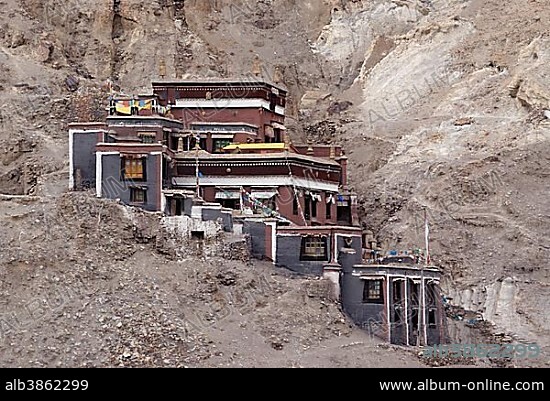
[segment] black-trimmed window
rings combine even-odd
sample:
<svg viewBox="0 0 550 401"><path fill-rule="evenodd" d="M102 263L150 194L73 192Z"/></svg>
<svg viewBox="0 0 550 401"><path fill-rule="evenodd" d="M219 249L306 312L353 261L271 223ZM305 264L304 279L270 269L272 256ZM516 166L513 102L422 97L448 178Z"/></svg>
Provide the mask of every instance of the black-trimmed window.
<svg viewBox="0 0 550 401"><path fill-rule="evenodd" d="M428 327L431 328L437 328L437 310L435 309L429 309L428 314Z"/></svg>
<svg viewBox="0 0 550 401"><path fill-rule="evenodd" d="M326 205L326 218L327 220L331 220L332 218L332 202L328 202Z"/></svg>
<svg viewBox="0 0 550 401"><path fill-rule="evenodd" d="M365 280L363 295L363 302L370 304L384 304L384 280Z"/></svg>
<svg viewBox="0 0 550 401"><path fill-rule="evenodd" d="M313 236L302 237L301 254L300 261L328 261L328 244L327 237Z"/></svg>
<svg viewBox="0 0 550 401"><path fill-rule="evenodd" d="M299 200L297 195L295 194L293 198L293 215L296 215L296 217L299 213L299 203L298 205Z"/></svg>
<svg viewBox="0 0 550 401"><path fill-rule="evenodd" d="M147 192L145 189L141 188L130 188L130 202L134 204L146 204L147 202Z"/></svg>
<svg viewBox="0 0 550 401"><path fill-rule="evenodd" d="M128 181L146 181L146 158L139 158L123 157L121 160L122 179Z"/></svg>
<svg viewBox="0 0 550 401"><path fill-rule="evenodd" d="M304 198L304 216L306 220L311 220L312 200L311 196L309 195L305 195Z"/></svg>

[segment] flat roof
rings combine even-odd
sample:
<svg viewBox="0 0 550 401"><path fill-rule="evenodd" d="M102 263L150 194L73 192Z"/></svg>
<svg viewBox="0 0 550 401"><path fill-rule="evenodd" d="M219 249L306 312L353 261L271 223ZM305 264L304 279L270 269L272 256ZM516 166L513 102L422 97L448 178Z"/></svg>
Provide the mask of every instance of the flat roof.
<svg viewBox="0 0 550 401"><path fill-rule="evenodd" d="M101 147L105 146L106 147L152 147L150 148L161 147L161 148L165 147L163 144L159 143L145 143L141 142L137 143L129 143L125 142L115 143L100 142L96 146Z"/></svg>
<svg viewBox="0 0 550 401"><path fill-rule="evenodd" d="M362 231L362 227L348 226L341 226L337 225L333 226L300 226L295 225L289 226L278 227L277 230L284 231L288 230L291 231L310 231L315 230L317 231L336 230Z"/></svg>
<svg viewBox="0 0 550 401"><path fill-rule="evenodd" d="M283 143L254 143L252 144L234 144L224 147L223 150L230 151L239 149L246 150L271 150L269 149L278 150L284 150L286 145Z"/></svg>
<svg viewBox="0 0 550 401"><path fill-rule="evenodd" d="M183 125L183 122L179 120L171 119L166 117L160 116L144 116L135 115L131 116L108 116L105 121L114 120L150 120L148 121L160 120L178 123L178 124Z"/></svg>
<svg viewBox="0 0 550 401"><path fill-rule="evenodd" d="M104 126L107 124L104 122L73 122L68 124L70 125L68 126L73 126L77 127L82 126Z"/></svg>
<svg viewBox="0 0 550 401"><path fill-rule="evenodd" d="M370 264L366 265L361 264L355 265L352 267L359 269L367 269L365 268L374 269L389 269L387 268L396 269L401 269L421 271L423 270L429 272L441 272L441 270L435 266L430 266L426 267L420 266L414 266L403 264L386 264L380 265L376 264L372 265Z"/></svg>
<svg viewBox="0 0 550 401"><path fill-rule="evenodd" d="M281 84L277 84L264 80L256 78L252 79L248 77L242 77L241 79L237 78L231 78L227 79L223 78L212 79L182 80L152 81L152 87L161 86L180 86L184 87L189 86L210 86L214 85L231 86L268 86L273 87L285 92L289 92L287 88Z"/></svg>
<svg viewBox="0 0 550 401"><path fill-rule="evenodd" d="M250 160L257 161L280 159L294 159L332 166L336 167L340 167L340 164L332 160L322 158L303 155L297 153L285 152L274 153L256 154L212 154L200 149L198 156L200 160L221 161L219 162L228 161ZM176 160L186 159L195 161L197 156L197 151L195 150L185 152L177 153L175 157Z"/></svg>
<svg viewBox="0 0 550 401"><path fill-rule="evenodd" d="M220 126L245 126L258 129L259 127L256 125L244 122L203 122L198 121L190 123L190 126L199 125Z"/></svg>

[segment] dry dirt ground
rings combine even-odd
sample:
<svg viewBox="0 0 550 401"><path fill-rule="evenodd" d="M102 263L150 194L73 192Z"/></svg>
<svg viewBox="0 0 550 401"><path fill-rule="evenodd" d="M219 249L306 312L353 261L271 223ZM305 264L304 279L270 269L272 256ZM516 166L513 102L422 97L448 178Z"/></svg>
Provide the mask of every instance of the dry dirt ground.
<svg viewBox="0 0 550 401"><path fill-rule="evenodd" d="M39 199L2 200L0 221L3 228L0 247L1 267L0 361L2 366L33 367L103 367L107 366L156 367L362 367L423 366L415 352L386 346L353 326L328 297L327 282L297 277L268 263L232 260L220 256L198 257L187 247L187 257L178 257L160 239L157 216L131 210L112 202L97 200L87 194L67 194L54 201Z"/></svg>
<svg viewBox="0 0 550 401"><path fill-rule="evenodd" d="M351 181L360 198L363 223L387 250L422 244L422 209L427 208L432 226L433 255L445 273L445 291L456 305L483 315L496 334L550 346L549 294L550 226L550 145L550 39L548 35L549 0L358 0L206 0L78 0L0 0L0 194L39 196L39 201L1 201L0 211L9 221L2 228L1 280L9 284L21 276L8 270L8 264L46 275L50 268L70 272L75 262L98 258L107 275L120 269L118 258L125 254L118 246L129 233L102 237L93 245L79 239L59 243L81 256L56 260L58 250L47 238L32 244L32 258L25 253L5 258L24 241L48 229L46 220L34 215L43 209L52 214L66 198L68 122L102 119L109 82L127 93L146 92L164 64L167 78L247 76L256 57L260 58L265 79L280 79L290 88L288 125L295 140L342 144L350 157ZM24 279L21 303L48 291L47 283L30 277ZM27 364L10 352L29 352L24 342L15 341L17 347L2 351L11 364ZM147 266L153 271L171 265L154 257ZM114 363L111 356L96 354L94 363ZM345 351L321 353L337 359ZM46 359L47 351L37 351L35 359ZM114 355L129 346L116 343ZM83 221L85 228L93 231L96 223ZM544 365L550 358L546 355L534 364ZM27 336L39 336L37 329L28 329ZM93 322L88 330L104 330ZM289 344L275 354L284 356ZM5 313L15 313L15 303Z"/></svg>

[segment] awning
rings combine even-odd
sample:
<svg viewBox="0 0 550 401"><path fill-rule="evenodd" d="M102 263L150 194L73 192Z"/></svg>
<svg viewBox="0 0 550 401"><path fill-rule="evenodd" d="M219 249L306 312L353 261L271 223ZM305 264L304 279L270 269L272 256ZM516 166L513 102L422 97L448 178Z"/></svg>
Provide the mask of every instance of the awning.
<svg viewBox="0 0 550 401"><path fill-rule="evenodd" d="M273 128L283 130L287 130L287 128L283 125L279 123L274 122L272 125L273 125Z"/></svg>
<svg viewBox="0 0 550 401"><path fill-rule="evenodd" d="M251 194L252 197L258 200L263 200L270 199L278 195L278 193L276 190L266 191L255 191L253 190Z"/></svg>
<svg viewBox="0 0 550 401"><path fill-rule="evenodd" d="M240 199L241 195L240 191L236 191L232 190L233 191L218 191L216 194L216 199L227 200L233 200Z"/></svg>

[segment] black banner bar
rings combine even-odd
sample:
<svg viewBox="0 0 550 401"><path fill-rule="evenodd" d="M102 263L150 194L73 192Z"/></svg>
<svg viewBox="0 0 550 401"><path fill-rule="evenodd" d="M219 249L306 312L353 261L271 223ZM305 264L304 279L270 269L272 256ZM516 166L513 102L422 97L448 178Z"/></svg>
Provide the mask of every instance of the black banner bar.
<svg viewBox="0 0 550 401"><path fill-rule="evenodd" d="M549 369L467 369L439 368L435 369L397 369L333 370L270 370L176 369L0 369L0 399L12 399L26 394L58 396L64 394L73 397L92 395L102 396L131 395L142 397L146 395L166 396L198 387L210 398L217 395L228 396L229 389L250 393L253 388L262 388L270 393L289 390L284 383L296 385L304 383L303 394L326 396L325 391L342 391L343 396L348 392L343 384L349 385L352 390L371 395L410 393L427 396L431 393L467 395L477 393L489 395L493 393L532 397L547 397L549 385Z"/></svg>

